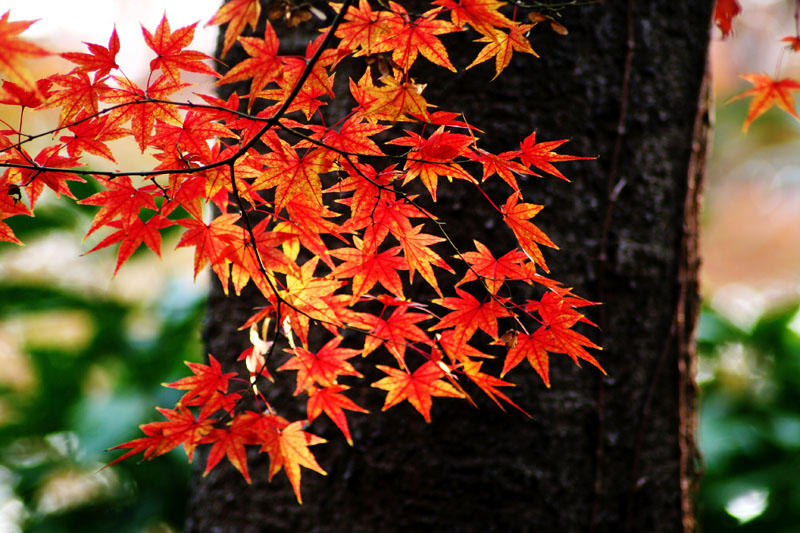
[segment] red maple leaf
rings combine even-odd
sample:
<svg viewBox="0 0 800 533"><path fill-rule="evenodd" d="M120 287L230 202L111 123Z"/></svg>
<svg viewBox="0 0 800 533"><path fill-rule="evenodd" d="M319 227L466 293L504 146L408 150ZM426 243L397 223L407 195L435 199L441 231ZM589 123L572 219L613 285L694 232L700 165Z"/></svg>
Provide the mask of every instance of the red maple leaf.
<svg viewBox="0 0 800 533"><path fill-rule="evenodd" d="M161 421L140 425L141 430L148 436L115 446L110 450L119 449L126 449L130 450L107 465L111 466L130 456L142 453L145 460L153 458L168 452L182 443L191 463L195 447L203 441L203 437L211 431L213 427L214 419L203 419L199 420L186 408L180 406L176 409L169 409L157 408L160 413L169 420Z"/></svg>
<svg viewBox="0 0 800 533"><path fill-rule="evenodd" d="M514 315L503 305L502 300L492 298L482 303L469 293L460 289L455 289L459 297L451 297L435 299L431 301L453 311L446 315L435 325L431 329L455 328L453 343L459 348L466 343L479 328L488 334L495 340L498 336L498 329L497 318L512 316Z"/></svg>
<svg viewBox="0 0 800 533"><path fill-rule="evenodd" d="M789 36L782 39L781 38L781 42L786 42L788 43L786 47L794 52L800 51L800 36Z"/></svg>
<svg viewBox="0 0 800 533"><path fill-rule="evenodd" d="M151 136L156 119L173 124L181 124L182 119L176 106L165 103L149 101L150 99L165 100L171 95L190 84L176 84L166 76L162 75L148 86L146 93L134 83L126 78L113 77L121 87L105 91L102 98L104 102L129 105L117 107L111 113L112 120L124 123L130 120L132 132L143 153Z"/></svg>
<svg viewBox="0 0 800 533"><path fill-rule="evenodd" d="M441 294L432 266L437 266L451 273L455 272L443 259L429 247L445 240L442 238L427 234L419 233L424 226L421 224L412 228L409 224L406 230L402 227L392 232L400 241L409 271L409 282L413 281L413 276L416 271L436 290L437 294Z"/></svg>
<svg viewBox="0 0 800 533"><path fill-rule="evenodd" d="M53 89L48 99L41 108L46 109L56 107L60 108L59 128L71 122L82 109L91 115L96 115L99 109L98 102L106 96L111 89L102 79L92 81L86 72L76 72L72 74L51 76L50 80L60 88Z"/></svg>
<svg viewBox="0 0 800 533"><path fill-rule="evenodd" d="M0 92L0 104L13 105L19 106L23 108L36 108L43 104L49 96L52 80L46 79L41 79L36 81L34 89L28 89L9 81L4 80Z"/></svg>
<svg viewBox="0 0 800 533"><path fill-rule="evenodd" d="M491 294L495 294L504 283L506 279L513 280L521 280L527 278L526 270L523 265L528 259L526 255L517 249L508 252L499 259L495 258L487 247L475 239L474 242L477 252L464 252L460 257L472 267L456 285L460 285L480 278L486 285Z"/></svg>
<svg viewBox="0 0 800 533"><path fill-rule="evenodd" d="M23 244L16 236L10 226L9 226L1 220L18 215L26 215L31 216L32 212L21 202L13 198L8 194L8 188L3 184L0 188L0 241L12 242L19 245Z"/></svg>
<svg viewBox="0 0 800 533"><path fill-rule="evenodd" d="M555 153L554 150L568 141L566 139L536 143L536 132L534 132L521 142L521 148L518 154L522 163L527 166L532 166L547 173L565 180L570 181L551 163L564 161L596 159L592 157L588 157L565 155Z"/></svg>
<svg viewBox="0 0 800 533"><path fill-rule="evenodd" d="M548 388L550 387L549 374L549 358L548 351L554 348L552 336L546 327L540 327L532 334L525 334L521 333L515 337L515 341L509 349L504 364L501 377L519 364L523 359L527 358L532 367L534 368Z"/></svg>
<svg viewBox="0 0 800 533"><path fill-rule="evenodd" d="M126 227L121 219L109 222L106 226L120 229L108 236L86 253L90 253L119 242L118 258L114 272L114 276L127 260L139 247L143 243L161 258L161 229L172 225L175 223L158 214L144 222L138 217Z"/></svg>
<svg viewBox="0 0 800 533"><path fill-rule="evenodd" d="M251 412L244 412L235 416L228 426L223 428L215 428L203 439L204 443L214 442L209 452L207 463L203 475L207 475L219 462L223 457L227 457L230 462L242 475L248 484L252 483L248 469L245 445L258 443L253 430L254 420L258 420L258 414Z"/></svg>
<svg viewBox="0 0 800 533"><path fill-rule="evenodd" d="M480 371L482 362L468 360L464 361L462 370L466 376L480 388L503 410L505 410L498 398L510 404L529 417L531 416L503 393L496 388L499 387L514 387L514 384L500 379Z"/></svg>
<svg viewBox="0 0 800 533"><path fill-rule="evenodd" d="M379 252L369 243L365 243L357 237L353 237L354 247L346 247L330 250L330 254L344 262L336 267L332 273L334 278L352 278L352 302L356 301L371 289L376 283L380 283L385 289L400 298L404 298L403 293L403 285L397 271L408 269L407 262L401 257L397 257L402 248L398 246Z"/></svg>
<svg viewBox="0 0 800 533"><path fill-rule="evenodd" d="M31 210L35 207L39 197L46 186L55 192L57 196L65 195L70 198L75 199L74 194L70 191L67 181L86 182L83 178L73 172L61 172L57 170L38 170L24 169L19 172L18 183L23 186L28 194ZM58 155L61 146L51 145L42 149L33 160L34 166L45 167L52 169L75 169L82 165L77 158ZM11 160L26 165L31 165L29 156L22 157L18 156Z"/></svg>
<svg viewBox="0 0 800 533"><path fill-rule="evenodd" d="M516 24L497 10L506 3L496 0L435 0L433 3L451 10L452 23L460 27L467 23L481 34L489 36L499 27L511 28Z"/></svg>
<svg viewBox="0 0 800 533"><path fill-rule="evenodd" d="M715 23L722 33L723 38L727 38L731 33L732 29L732 20L741 12L741 8L737 0L717 0L715 7L713 19Z"/></svg>
<svg viewBox="0 0 800 533"><path fill-rule="evenodd" d="M336 337L329 341L317 352L313 353L303 348L294 348L286 351L295 355L277 370L297 370L297 385L294 394L296 395L317 384L323 387L329 387L336 384L338 376L345 375L363 377L347 360L359 354L361 350L338 347L343 337Z"/></svg>
<svg viewBox="0 0 800 533"><path fill-rule="evenodd" d="M413 132L406 131L407 136L391 140L391 144L412 147L412 151L407 155L405 166L404 185L418 176L430 193L433 200L436 201L437 182L439 176L462 179L476 183L475 179L458 164L453 161L458 157L466 155L469 147L473 142L473 138L467 135L450 133L444 130L443 125L427 139Z"/></svg>
<svg viewBox="0 0 800 533"><path fill-rule="evenodd" d="M354 154L363 155L385 156L376 143L369 138L386 130L388 126L370 123L363 120L363 116L352 116L347 119L338 130L313 124L309 126L315 134L311 136L329 147Z"/></svg>
<svg viewBox="0 0 800 533"><path fill-rule="evenodd" d="M514 174L525 174L529 175L534 174L527 168L518 162L510 160L519 154L519 152L506 152L496 155L492 154L481 149L477 149L476 153L468 152L466 156L475 161L479 161L483 167L483 172L482 181L495 174L499 176L515 190L520 190Z"/></svg>
<svg viewBox="0 0 800 533"><path fill-rule="evenodd" d="M108 42L107 48L97 44L83 42L89 48L90 54L74 52L60 53L61 57L79 65L71 72L95 72L95 79L100 79L109 74L111 70L119 68L119 66L116 62L116 56L120 49L120 42L115 26Z"/></svg>
<svg viewBox="0 0 800 533"><path fill-rule="evenodd" d="M93 116L82 109L75 119L75 123L69 126L68 130L74 135L62 136L58 139L64 143L70 157L79 157L84 151L116 162L111 151L106 142L118 139L129 134L116 123L109 119L109 116Z"/></svg>
<svg viewBox="0 0 800 533"><path fill-rule="evenodd" d="M388 391L382 411L384 411L404 400L408 400L416 410L422 414L427 423L431 423L430 412L432 404L432 396L447 397L463 397L462 393L441 378L447 374L433 361L428 361L412 373L405 370L397 369L382 365L375 366L389 375L372 384L373 387Z"/></svg>
<svg viewBox="0 0 800 533"><path fill-rule="evenodd" d="M181 124L160 123L156 124L156 132L149 141L151 145L176 148L181 153L185 152L193 154L204 162L210 162L213 158L209 140L214 141L219 138L229 138L234 139L238 136L225 126L215 121L213 116L206 113L192 110L187 113Z"/></svg>
<svg viewBox="0 0 800 533"><path fill-rule="evenodd" d="M366 313L359 322L352 325L366 329L369 333L365 338L363 356L366 356L383 344L386 348L396 359L401 367L405 367L405 354L407 346L418 342L428 345L432 343L427 336L416 324L430 318L430 314L415 312L407 312L410 305L406 302L402 302L387 319Z"/></svg>
<svg viewBox="0 0 800 533"><path fill-rule="evenodd" d="M130 177L122 176L112 180L101 176L94 176L98 183L106 189L78 202L82 205L93 205L102 206L95 216L85 237L90 235L99 228L110 224L112 220L120 216L121 228L126 228L132 225L138 218L139 213L142 208L156 210L157 208L152 192L156 190L156 186L150 185L138 188L134 187Z"/></svg>

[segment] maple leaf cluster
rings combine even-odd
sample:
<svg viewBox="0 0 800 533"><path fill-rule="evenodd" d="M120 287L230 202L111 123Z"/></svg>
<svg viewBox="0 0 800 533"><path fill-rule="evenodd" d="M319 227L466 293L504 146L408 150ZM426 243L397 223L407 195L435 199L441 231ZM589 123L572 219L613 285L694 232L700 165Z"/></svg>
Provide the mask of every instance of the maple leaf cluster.
<svg viewBox="0 0 800 533"><path fill-rule="evenodd" d="M367 412L347 396L351 384L363 378L356 362L380 350L387 356L374 366L387 375L371 386L386 392L383 410L406 401L430 422L433 396L471 399L465 387L473 383L496 403L516 406L500 389L514 385L502 378L526 359L549 387L549 356L557 353L601 367L588 350L600 348L574 328L580 322L591 324L578 309L591 304L539 272L549 273L541 247L557 247L532 220L544 207L524 200L517 177L547 174L567 180L553 164L585 158L555 152L566 140L538 141L535 133L520 141L519 149L493 155L479 146L478 130L457 113L432 109L410 69L420 58L455 72L441 36L470 29L483 47L468 68L495 57L495 76L511 63L513 51L535 55L527 36L541 16L533 14L526 25L514 19L519 13L494 0L435 0L426 12L412 14L396 2L331 4L332 21L300 56L283 54L273 23L267 20L263 36L243 36L245 28L255 29L262 15L259 0L231 0L212 17L207 25L225 25L223 56L236 44L249 56L221 76L209 67L209 56L190 49L197 23L173 31L165 15L154 31L142 28L143 39L155 55L145 84L127 78L115 60L121 45L115 29L106 45L88 44L88 52L61 53L73 69L35 81L24 67L24 59L49 53L19 37L32 21L10 21L9 12L0 17L1 104L19 109L19 116L53 108L59 110L58 124L48 132L33 134L11 124L0 125L0 240L21 244L4 218L32 214L45 188L98 208L86 236L100 230L107 235L90 251L118 245L116 272L142 244L160 255L163 229L177 226L182 232L178 247L194 247L194 275L209 265L224 289L238 294L251 282L263 293L264 303L242 327L250 331L251 347L240 356L248 373L225 373L213 355L208 364L188 363L193 375L166 385L186 392L173 409L158 409L165 419L140 426L145 436L116 447L127 451L113 462L141 453L147 460L182 445L190 459L198 445L210 446L206 473L226 457L250 483L245 448L255 445L270 458L269 478L284 469L300 501L301 466L325 474L308 447L325 441L305 430L323 412L352 444L346 413ZM473 250L459 253L432 211L443 180L474 189L491 204L519 246L497 252L476 239ZM87 168L81 157L89 153L117 163L108 142L128 136L159 162L151 170L100 172ZM306 420L290 421L278 415L261 392L272 372L296 372L295 395L307 395ZM172 100L189 84L182 79L186 72L215 77L217 84L250 83L246 92L223 99L206 94L191 102ZM349 80L349 96L334 92L334 74L343 60L362 64L363 76ZM499 378L481 370L491 356L479 347L491 343L505 347L505 358ZM410 300L405 293L417 276L440 296L427 303ZM286 2L268 13L295 26L309 16ZM77 200L68 182L94 179L101 191ZM494 203L481 187L489 179L501 179L509 194ZM348 114L331 117L324 109L335 97L352 103ZM536 285L542 297L516 300L514 286ZM443 294L438 279L456 275L453 293ZM30 140L50 138L47 147L29 154Z"/></svg>
<svg viewBox="0 0 800 533"><path fill-rule="evenodd" d="M783 54L779 56L775 77L765 73L747 73L739 75L754 87L729 99L728 103L744 98L752 97L746 118L742 127L742 132L747 133L751 123L775 106L800 121L800 117L796 110L792 92L800 90L800 81L790 78L778 78ZM733 20L741 14L742 10L737 0L717 0L714 13L714 20L725 39L731 35ZM792 52L800 52L800 2L795 2L795 17L796 24L795 35L784 37L779 41L787 43L783 49Z"/></svg>

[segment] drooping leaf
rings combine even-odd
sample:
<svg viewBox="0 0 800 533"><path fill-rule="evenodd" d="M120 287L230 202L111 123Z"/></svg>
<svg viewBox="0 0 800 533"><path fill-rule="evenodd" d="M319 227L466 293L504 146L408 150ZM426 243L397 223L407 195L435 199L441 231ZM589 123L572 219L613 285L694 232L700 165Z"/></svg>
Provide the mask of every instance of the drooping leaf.
<svg viewBox="0 0 800 533"><path fill-rule="evenodd" d="M792 91L800 90L800 82L789 78L774 80L768 74L742 74L741 77L751 83L754 87L729 99L727 103L751 96L753 97L741 132L746 133L751 123L775 105L795 118L800 120L795 107Z"/></svg>

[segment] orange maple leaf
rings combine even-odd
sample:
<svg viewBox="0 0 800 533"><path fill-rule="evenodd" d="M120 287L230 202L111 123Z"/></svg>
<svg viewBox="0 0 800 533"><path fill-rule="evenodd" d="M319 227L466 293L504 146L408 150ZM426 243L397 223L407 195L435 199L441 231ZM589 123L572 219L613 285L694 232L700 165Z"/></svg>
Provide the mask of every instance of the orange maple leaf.
<svg viewBox="0 0 800 533"><path fill-rule="evenodd" d="M59 128L72 121L81 110L85 110L89 115L96 115L99 109L98 102L112 89L100 79L92 81L86 72L75 72L74 74L62 75L54 75L49 78L61 88L52 91L49 98L41 108L46 109L60 107Z"/></svg>
<svg viewBox="0 0 800 533"><path fill-rule="evenodd" d="M185 406L201 405L216 392L227 393L230 379L236 376L235 372L223 373L220 363L214 356L209 354L209 364L185 362L194 375L182 378L172 383L163 383L162 386L188 391L180 398L180 403Z"/></svg>
<svg viewBox="0 0 800 533"><path fill-rule="evenodd" d="M390 33L389 40L386 44L392 51L392 60L406 72L411 68L419 53L433 63L455 72L455 68L450 61L446 49L441 41L434 36L458 31L458 27L446 21L434 18L443 9L435 8L426 12L412 21L404 7L394 2L389 2L390 7L397 16L391 18L392 26Z"/></svg>
<svg viewBox="0 0 800 533"><path fill-rule="evenodd" d="M145 460L153 458L168 452L182 443L191 463L196 446L203 441L203 437L211 431L216 420L212 419L196 419L189 409L180 406L176 409L170 409L156 408L168 421L161 421L140 425L140 429L148 436L127 442L110 449L128 449L129 451L105 466L111 466L133 455L142 453Z"/></svg>
<svg viewBox="0 0 800 533"><path fill-rule="evenodd" d="M437 282L432 266L442 268L451 273L455 272L442 258L431 249L431 245L445 241L442 238L427 234L420 233L423 227L422 223L412 228L409 224L400 227L400 231L396 230L392 232L400 241L409 271L409 281L413 281L414 272L419 272L423 279L436 290L437 294L442 295Z"/></svg>
<svg viewBox="0 0 800 533"><path fill-rule="evenodd" d="M248 110L252 107L256 94L261 91L268 83L282 79L283 73L283 60L278 55L279 42L276 34L271 24L267 21L263 40L253 37L240 37L239 40L245 51L250 57L238 63L216 82L220 85L252 78L250 89L250 98L248 102Z"/></svg>
<svg viewBox="0 0 800 533"><path fill-rule="evenodd" d="M373 86L370 77L369 68L359 82L350 81L351 92L356 100L361 106L361 113L365 119L372 122L381 120L392 122L409 120L408 115L420 116L425 120L428 116L427 109L429 105L421 95L426 85L415 84L413 79L406 79L402 83L391 76L387 75L380 78L381 86Z"/></svg>
<svg viewBox="0 0 800 533"><path fill-rule="evenodd" d="M159 56L150 62L150 68L151 72L159 69L177 85L181 82L180 70L211 75L219 78L219 74L202 61L214 59L204 53L183 49L190 45L194 38L194 30L197 24L196 22L172 32L165 14L156 29L155 36L142 26L142 30L147 46Z"/></svg>
<svg viewBox="0 0 800 533"><path fill-rule="evenodd" d="M342 409L365 413L369 412L359 406L341 393L349 389L349 387L335 384L330 386L321 388L311 387L309 399L307 405L307 414L310 423L323 412L331 419L342 432L346 439L349 445L353 446L353 443L345 415Z"/></svg>
<svg viewBox="0 0 800 533"><path fill-rule="evenodd" d="M359 354L361 350L338 347L343 339L342 337L336 337L329 341L317 352L313 353L303 348L297 348L286 350L294 355L277 370L297 370L297 385L294 394L296 395L312 386L316 383L323 387L329 387L336 384L338 376L345 375L363 377L347 360Z"/></svg>
<svg viewBox="0 0 800 533"><path fill-rule="evenodd" d="M245 445L258 443L252 428L254 420L258 418L258 414L251 412L239 413L226 428L214 428L209 434L205 436L202 442L207 443L214 442L209 452L207 463L203 475L207 475L219 462L223 457L227 457L230 463L241 473L248 484L252 483L248 469Z"/></svg>
<svg viewBox="0 0 800 533"><path fill-rule="evenodd" d="M496 73L492 80L496 79L499 74L509 65L514 51L531 54L536 57L540 57L532 48L529 41L525 35L534 25L528 24L524 25L520 25L509 28L509 34L501 30L496 30L490 35L485 35L474 42L488 43L479 53L475 60L465 69L468 69L489 59L495 56L496 68Z"/></svg>
<svg viewBox="0 0 800 533"><path fill-rule="evenodd" d="M538 244L541 244L555 249L559 248L539 228L528 220L540 212L544 206L526 203L518 203L521 196L519 192L514 192L507 200L502 208L503 218L508 226L512 229L522 249L532 261L541 267L545 272L549 272Z"/></svg>
<svg viewBox="0 0 800 533"><path fill-rule="evenodd" d="M373 387L388 391L382 411L384 411L404 400L408 400L423 416L427 423L431 422L430 413L432 402L432 396L445 397L463 397L465 396L450 384L440 379L447 374L433 361L427 361L412 374L406 370L397 369L383 365L375 366L389 375L372 384Z"/></svg>
<svg viewBox="0 0 800 533"><path fill-rule="evenodd" d="M204 26L219 25L229 22L225 32L221 57L224 57L242 32L245 26L249 25L253 31L256 28L261 11L261 5L259 0L232 0L223 4L211 20L209 20Z"/></svg>
<svg viewBox="0 0 800 533"><path fill-rule="evenodd" d="M277 143L269 143L273 151L253 158L255 162L264 166L265 171L255 179L248 189L248 193L268 189L275 188L274 206L276 217L286 205L298 195L303 196L308 203L321 209L323 205L321 180L319 176L331 170L331 162L322 150L314 150L305 153L301 156L292 146L282 140Z"/></svg>
<svg viewBox="0 0 800 533"><path fill-rule="evenodd" d="M9 21L10 11L6 11L0 18L0 59L0 71L8 77L10 81L29 91L37 91L37 87L34 79L24 65L26 56L39 57L50 55L48 51L28 41L18 38L20 34L37 21Z"/></svg>
<svg viewBox="0 0 800 533"><path fill-rule="evenodd" d="M769 75L752 73L739 76L751 83L754 87L728 100L728 103L750 96L754 97L750 104L747 116L742 128L742 132L746 133L751 123L775 105L800 121L800 116L796 113L794 101L791 91L800 90L800 82L787 78L779 80L773 80Z"/></svg>
<svg viewBox="0 0 800 533"><path fill-rule="evenodd" d="M335 33L336 37L340 38L339 48L356 50L355 56L369 55L391 51L389 43L389 37L394 26L395 14L389 11L372 11L368 0L359 0L358 9L354 6L349 7L344 17L344 21L340 24ZM342 4L330 3L332 7L338 11L341 9Z"/></svg>
<svg viewBox="0 0 800 533"><path fill-rule="evenodd" d="M489 36L499 27L511 28L516 24L497 10L507 3L494 0L435 0L433 3L451 10L451 17L454 24L460 27L467 23L481 34Z"/></svg>
<svg viewBox="0 0 800 533"><path fill-rule="evenodd" d="M269 474L270 481L278 471L284 468L297 498L298 502L302 503L300 488L301 473L300 465L324 475L328 475L319 465L308 448L309 446L328 442L322 438L304 431L305 421L296 421L280 429L276 428L272 431L264 434L267 438L263 440L261 451L269 454L271 460Z"/></svg>

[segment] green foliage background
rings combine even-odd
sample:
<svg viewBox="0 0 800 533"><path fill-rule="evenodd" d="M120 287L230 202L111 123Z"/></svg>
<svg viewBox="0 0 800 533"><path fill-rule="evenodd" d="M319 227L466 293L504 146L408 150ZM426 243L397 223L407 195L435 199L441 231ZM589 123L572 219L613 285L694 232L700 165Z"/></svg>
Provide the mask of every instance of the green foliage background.
<svg viewBox="0 0 800 533"><path fill-rule="evenodd" d="M137 463L134 459L104 470L100 469L119 454L105 449L140 436L137 426L158 418L153 405L174 405L178 392L159 385L185 375L184 360L199 360L202 353L199 331L204 301L194 293L180 290L180 284L167 282L168 291L155 308L110 297L91 295L58 285L1 279L0 284L0 325L30 322L29 330L43 314L79 322L88 335L66 346L47 340L59 334L47 329L29 331L22 348L27 358L26 371L32 378L24 388L0 382L0 486L6 499L0 521L21 523L23 532L131 532L181 530L190 477L190 467L182 450L176 450L153 462ZM90 219L91 211L71 203L61 202L46 204L34 219L20 220L14 229L22 240L29 243L54 231L70 231L78 242ZM135 321L146 321L145 335L131 325ZM0 260L16 246L0 246Z"/></svg>

